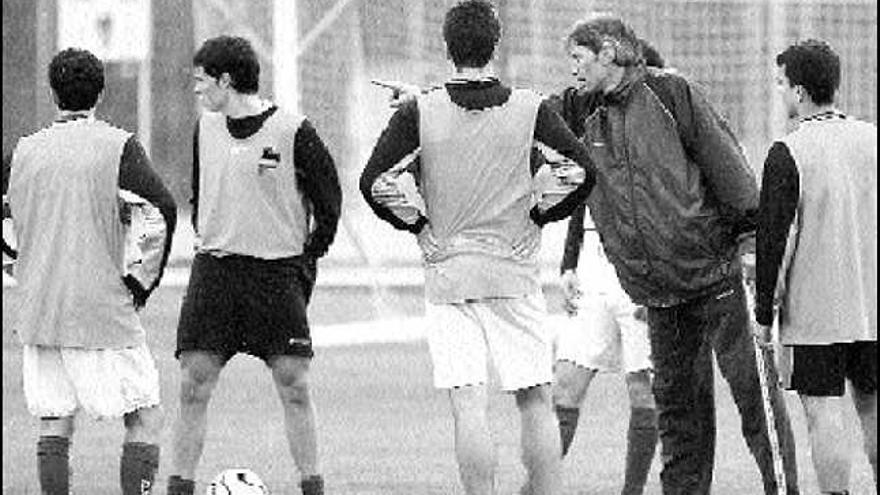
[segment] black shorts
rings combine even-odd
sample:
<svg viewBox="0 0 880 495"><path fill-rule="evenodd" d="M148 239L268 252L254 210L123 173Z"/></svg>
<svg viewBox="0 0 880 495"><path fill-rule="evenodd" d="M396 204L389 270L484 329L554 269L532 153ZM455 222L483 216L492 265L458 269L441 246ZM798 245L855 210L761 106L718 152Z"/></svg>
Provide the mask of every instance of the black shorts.
<svg viewBox="0 0 880 495"><path fill-rule="evenodd" d="M301 256L276 260L264 260L245 256L231 255L219 257L206 254L197 254L193 262L189 283L183 301L178 327L176 357L187 351L208 351L220 355L224 363L237 353L242 352L258 357L268 363L273 356L288 355L311 358L313 351L307 317L307 307L316 279L315 259Z"/></svg>
<svg viewBox="0 0 880 495"><path fill-rule="evenodd" d="M841 343L829 345L790 346L792 363L789 389L803 395L816 397L843 396L845 392L845 381L849 379L854 388L865 394L877 393L877 341L867 342L863 341L850 343Z"/></svg>

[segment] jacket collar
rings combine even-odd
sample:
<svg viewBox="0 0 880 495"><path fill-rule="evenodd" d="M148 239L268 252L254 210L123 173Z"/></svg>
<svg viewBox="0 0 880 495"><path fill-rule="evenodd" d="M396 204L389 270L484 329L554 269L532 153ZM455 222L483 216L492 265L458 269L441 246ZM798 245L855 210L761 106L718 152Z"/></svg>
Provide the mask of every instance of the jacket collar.
<svg viewBox="0 0 880 495"><path fill-rule="evenodd" d="M603 94L601 100L603 105L608 106L621 105L627 102L637 84L643 80L647 72L646 68L642 65L626 67L622 80L612 91Z"/></svg>

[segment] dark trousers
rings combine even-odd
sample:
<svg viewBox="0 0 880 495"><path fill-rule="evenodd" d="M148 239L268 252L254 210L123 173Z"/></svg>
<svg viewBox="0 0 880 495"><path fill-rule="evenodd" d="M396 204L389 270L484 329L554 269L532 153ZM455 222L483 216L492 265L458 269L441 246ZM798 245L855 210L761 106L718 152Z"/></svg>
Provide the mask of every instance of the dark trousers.
<svg viewBox="0 0 880 495"><path fill-rule="evenodd" d="M729 386L741 418L742 434L760 469L766 495L776 495L776 489L771 448L767 429L748 310L743 287L739 283L735 289L684 303L670 308L650 308L648 314L655 374L653 386L657 407L662 461L661 481L664 495L701 495L710 493L713 474L716 429L715 420L714 375L712 359L713 349L721 372ZM789 494L798 493L794 440L781 391L776 387L771 400L785 468Z"/></svg>

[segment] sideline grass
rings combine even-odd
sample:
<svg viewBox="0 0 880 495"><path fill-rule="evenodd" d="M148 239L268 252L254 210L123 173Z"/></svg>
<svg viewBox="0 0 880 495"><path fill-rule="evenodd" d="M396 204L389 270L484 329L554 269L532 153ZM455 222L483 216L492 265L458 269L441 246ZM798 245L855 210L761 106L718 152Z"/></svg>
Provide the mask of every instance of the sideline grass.
<svg viewBox="0 0 880 495"><path fill-rule="evenodd" d="M329 494L352 495L432 495L460 493L453 455L451 423L444 395L431 387L430 363L425 345L417 342L319 348L315 359L313 380L319 413L321 456ZM281 423L281 409L268 373L260 361L242 356L235 358L223 372L209 411L209 428L204 455L198 471L198 494L203 493L205 483L223 468L241 466L253 468L276 494L297 494L295 468L287 451ZM565 495L585 494L616 495L621 484L628 408L622 378L602 375L593 383L571 457L565 461ZM26 413L21 392L20 355L18 345L7 324L13 295L3 289L3 494L37 494L34 448L37 424ZM178 369L172 355L177 316L183 288L170 287L159 290L143 314L149 341L159 367L167 423L163 443L157 495L164 494L170 459L171 426L177 411ZM97 495L118 493L117 470L122 428L118 422L96 422L83 418L78 421L72 449L75 493ZM714 495L761 494L756 468L739 433L738 417L725 384L718 380L718 440ZM518 422L511 397L496 395L492 403L495 437L499 450L499 494L514 494L524 477L518 462ZM311 314L316 333L331 324L378 318L364 289L327 289L317 288ZM853 430L851 437L855 462L853 476L854 495L874 493L869 468ZM800 440L798 457L804 494L817 492L806 442ZM399 316L414 316L421 311L418 293L402 291L393 295ZM789 397L796 437L805 439L805 426L800 403ZM657 459L645 494L659 494Z"/></svg>

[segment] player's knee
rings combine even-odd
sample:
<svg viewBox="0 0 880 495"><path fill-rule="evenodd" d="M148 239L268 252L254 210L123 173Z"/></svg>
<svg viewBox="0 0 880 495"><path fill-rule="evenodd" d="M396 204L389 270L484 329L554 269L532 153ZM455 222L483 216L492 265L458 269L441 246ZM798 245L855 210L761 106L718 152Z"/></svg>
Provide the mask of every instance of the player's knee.
<svg viewBox="0 0 880 495"><path fill-rule="evenodd" d="M530 409L536 407L549 407L552 403L552 393L549 385L541 385L519 390L515 393L516 404L521 409Z"/></svg>
<svg viewBox="0 0 880 495"><path fill-rule="evenodd" d="M876 416L877 398L876 392L872 393L866 393L861 391L854 387L853 389L853 395L855 410L860 417L865 417L872 414Z"/></svg>
<svg viewBox="0 0 880 495"><path fill-rule="evenodd" d="M157 438L161 433L164 423L164 416L159 406L153 406L139 409L123 416L124 425L127 430L139 433L151 438Z"/></svg>
<svg viewBox="0 0 880 495"><path fill-rule="evenodd" d="M307 409L311 407L311 398L310 389L307 381L303 380L299 381L294 380L286 384L279 383L279 391L282 401L288 406L299 409Z"/></svg>
<svg viewBox="0 0 880 495"><path fill-rule="evenodd" d="M676 375L664 378L656 375L653 378L651 388L654 399L657 403L662 405L666 408L686 408L693 404L695 392L693 383L681 377Z"/></svg>
<svg viewBox="0 0 880 495"><path fill-rule="evenodd" d="M553 402L556 406L565 407L579 407L585 395L593 371L588 369L579 367L573 363L565 361L561 361L557 363L555 373L555 382L552 389Z"/></svg>
<svg viewBox="0 0 880 495"><path fill-rule="evenodd" d="M838 397L802 397L802 400L809 430L816 432L823 432L827 434L832 434L836 431L843 431L845 428L844 421L838 403Z"/></svg>
<svg viewBox="0 0 880 495"><path fill-rule="evenodd" d="M214 369L207 366L192 366L185 369L181 379L180 396L181 402L185 404L206 403L209 401L219 374L219 369Z"/></svg>
<svg viewBox="0 0 880 495"><path fill-rule="evenodd" d="M577 395L573 388L562 382L557 382L554 386L552 392L553 404L558 407L573 408L579 407L579 403Z"/></svg>
<svg viewBox="0 0 880 495"><path fill-rule="evenodd" d="M286 403L294 407L305 408L309 407L311 402L308 376L309 362L306 360L289 357L280 357L272 361L271 366L275 383L282 400Z"/></svg>
<svg viewBox="0 0 880 495"><path fill-rule="evenodd" d="M297 408L305 408L310 406L310 390L306 372L302 369L292 366L285 366L283 367L276 367L273 371L273 375L277 389L282 401L287 405Z"/></svg>

